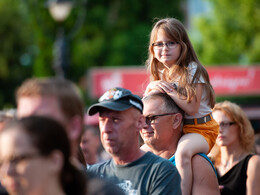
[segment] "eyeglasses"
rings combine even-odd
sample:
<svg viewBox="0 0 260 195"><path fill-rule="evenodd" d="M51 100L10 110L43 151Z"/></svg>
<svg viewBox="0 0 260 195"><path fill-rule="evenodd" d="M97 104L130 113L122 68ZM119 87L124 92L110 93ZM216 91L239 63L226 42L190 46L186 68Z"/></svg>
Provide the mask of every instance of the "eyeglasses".
<svg viewBox="0 0 260 195"><path fill-rule="evenodd" d="M219 127L223 129L228 128L232 125L236 123L234 122L220 122L219 125Z"/></svg>
<svg viewBox="0 0 260 195"><path fill-rule="evenodd" d="M154 115L145 117L146 121L146 124L150 126L151 124L155 123L155 119L157 119L159 117L169 115L173 115L178 113L166 113L164 114Z"/></svg>
<svg viewBox="0 0 260 195"><path fill-rule="evenodd" d="M152 44L153 48L156 50L160 50L161 49L165 46L166 46L170 49L173 49L177 47L178 42L170 41L168 42L156 42Z"/></svg>
<svg viewBox="0 0 260 195"><path fill-rule="evenodd" d="M4 166L5 168L7 164L9 165L13 165L15 166L22 162L23 161L28 160L34 158L36 158L40 156L40 154L36 153L33 153L29 154L25 154L18 156L12 157L11 159L4 161L0 161L0 170L2 170Z"/></svg>

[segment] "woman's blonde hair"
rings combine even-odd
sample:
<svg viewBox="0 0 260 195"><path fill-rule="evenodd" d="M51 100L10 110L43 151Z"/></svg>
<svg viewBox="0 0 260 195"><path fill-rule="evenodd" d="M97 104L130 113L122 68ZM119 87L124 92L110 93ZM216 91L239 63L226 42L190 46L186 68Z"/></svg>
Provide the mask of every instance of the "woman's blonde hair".
<svg viewBox="0 0 260 195"><path fill-rule="evenodd" d="M177 88L178 93L186 96L189 103L194 96L196 97L195 90L195 84L199 79L201 75L206 83L205 88L209 98L209 105L213 108L215 104L215 96L214 91L210 83L208 74L205 68L201 64L194 50L190 41L187 33L182 23L178 20L174 18L167 18L159 20L155 23L151 32L150 37L149 49L148 56L149 56L146 62L146 66L150 74L150 81L161 80L160 71L165 66L154 57L154 53L152 44L156 41L157 37L158 30L161 29L164 31L167 37L176 42L181 46L181 52L179 57L176 63L176 66L172 66L166 75L163 75L163 79L170 82L175 78L180 76L179 85L178 90ZM197 70L191 82L189 79L189 72L187 67L191 62L195 62L197 65Z"/></svg>
<svg viewBox="0 0 260 195"><path fill-rule="evenodd" d="M248 118L244 112L241 108L241 107L236 104L229 101L225 101L223 102L217 103L213 109L213 113L215 111L220 111L227 115L231 120L235 122L239 129L238 134L239 132L239 140L241 148L246 152L252 152L254 148L254 130ZM216 154L213 154L213 158L216 159L216 163L218 163L220 159L220 155L221 155L219 148L221 147L216 144L214 145Z"/></svg>

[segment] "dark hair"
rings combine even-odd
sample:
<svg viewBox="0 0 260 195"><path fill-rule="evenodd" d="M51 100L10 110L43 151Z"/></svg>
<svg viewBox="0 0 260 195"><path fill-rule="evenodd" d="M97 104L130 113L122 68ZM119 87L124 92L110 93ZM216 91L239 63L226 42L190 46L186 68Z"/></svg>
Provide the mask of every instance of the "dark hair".
<svg viewBox="0 0 260 195"><path fill-rule="evenodd" d="M66 132L64 128L61 124L54 120L50 118L41 116L31 116L29 117L25 117L19 120L14 121L9 124L5 127L5 131L6 130L13 127L17 127L26 133L27 133L32 145L38 150L41 155L46 156L50 155L54 150L58 150L62 152L64 160L63 168L62 168L60 176L60 181L66 195L81 195L86 194L86 177L83 173L70 163L70 155L71 157L70 144Z"/></svg>

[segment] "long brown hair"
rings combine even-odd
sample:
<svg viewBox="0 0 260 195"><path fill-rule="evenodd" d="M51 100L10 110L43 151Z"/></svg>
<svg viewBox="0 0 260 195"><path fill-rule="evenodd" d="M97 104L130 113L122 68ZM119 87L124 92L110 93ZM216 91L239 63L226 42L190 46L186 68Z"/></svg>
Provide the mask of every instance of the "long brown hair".
<svg viewBox="0 0 260 195"><path fill-rule="evenodd" d="M177 90L178 93L186 96L189 103L193 97L196 97L195 84L199 79L201 75L205 81L205 88L208 95L209 105L213 108L215 104L215 94L212 86L211 86L208 74L205 68L201 64L190 41L187 33L182 23L178 20L174 18L167 18L159 20L155 23L152 30L150 35L150 39L148 57L146 64L147 69L150 74L150 81L165 79L167 81L172 82L174 79L179 78L179 86ZM174 41L178 42L181 47L181 52L179 57L175 65L171 66L170 70L165 73L161 79L160 72L164 66L154 57L154 53L152 43L156 42L158 29L162 29L165 33L167 37ZM188 66L194 61L197 65L197 69L195 74L192 80L189 79L189 73Z"/></svg>

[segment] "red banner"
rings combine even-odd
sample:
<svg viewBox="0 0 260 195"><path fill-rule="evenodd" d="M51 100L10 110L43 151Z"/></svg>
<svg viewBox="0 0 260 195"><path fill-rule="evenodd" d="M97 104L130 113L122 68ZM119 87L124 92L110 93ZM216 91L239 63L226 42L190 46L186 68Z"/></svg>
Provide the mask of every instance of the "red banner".
<svg viewBox="0 0 260 195"><path fill-rule="evenodd" d="M211 83L214 89L217 96L244 95L260 95L260 66L247 67L233 66L226 67L220 66L222 67L207 67ZM143 93L149 81L149 76L144 68L140 67L132 67L128 68L112 68L92 69L90 72L89 77L91 84L90 93L93 98L97 98L103 94L104 92L113 87L121 87L126 88L130 90L135 94L142 96Z"/></svg>
<svg viewBox="0 0 260 195"><path fill-rule="evenodd" d="M207 68L209 75L211 83L215 91L216 95L254 95L260 94L260 66L250 67L239 67L236 66L232 67L211 67Z"/></svg>

